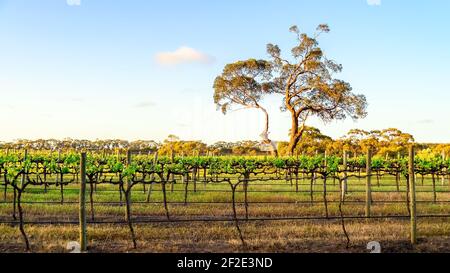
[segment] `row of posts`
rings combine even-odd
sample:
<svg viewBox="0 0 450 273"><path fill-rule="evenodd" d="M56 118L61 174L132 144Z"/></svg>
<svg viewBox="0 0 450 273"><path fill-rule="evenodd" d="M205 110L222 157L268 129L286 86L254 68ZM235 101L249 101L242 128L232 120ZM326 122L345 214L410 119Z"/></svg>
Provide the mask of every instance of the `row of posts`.
<svg viewBox="0 0 450 273"><path fill-rule="evenodd" d="M412 244L417 244L417 234L416 211L416 199L415 180L414 159L415 153L413 144L409 148L408 174L409 192L408 191L409 198L409 205L408 203L410 214L410 239ZM372 166L372 150L368 147L366 158L366 177L365 212L365 217L370 218L371 216L372 194L371 188ZM347 191L347 185L346 172L344 172L344 182L342 183L341 194L341 198L343 198ZM344 168L346 168L347 159L345 151L344 154Z"/></svg>
<svg viewBox="0 0 450 273"><path fill-rule="evenodd" d="M80 184L79 209L79 229L80 251L87 251L87 234L86 229L87 225L86 216L86 155L84 151L81 155L80 166L80 175L81 179ZM409 148L409 156L408 173L409 177L408 181L409 185L409 195L410 217L410 238L412 244L416 244L417 240L416 209L415 179L414 166L414 147L412 144ZM371 189L371 176L372 172L371 168L372 156L372 151L369 147L367 151L366 170L366 196L365 216L370 219L371 215L372 194ZM341 197L343 197L347 191L347 176L344 170L344 181L342 184L341 193ZM131 164L131 151L127 151L127 164ZM347 157L344 151L343 162L346 169L347 164Z"/></svg>

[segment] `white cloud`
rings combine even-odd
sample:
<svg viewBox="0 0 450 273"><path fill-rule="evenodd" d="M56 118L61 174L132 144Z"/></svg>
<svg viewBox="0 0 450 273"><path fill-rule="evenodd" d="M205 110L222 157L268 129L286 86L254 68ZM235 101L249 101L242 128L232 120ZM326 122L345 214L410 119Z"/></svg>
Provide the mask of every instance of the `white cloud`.
<svg viewBox="0 0 450 273"><path fill-rule="evenodd" d="M66 0L67 5L72 6L80 6L81 4L81 0Z"/></svg>
<svg viewBox="0 0 450 273"><path fill-rule="evenodd" d="M367 4L371 6L377 6L381 5L381 0L367 0Z"/></svg>
<svg viewBox="0 0 450 273"><path fill-rule="evenodd" d="M430 124L434 123L434 120L430 119L425 119L417 121L417 123L422 124Z"/></svg>
<svg viewBox="0 0 450 273"><path fill-rule="evenodd" d="M141 102L134 105L135 108L143 108L152 107L156 105L155 103L147 101L143 102Z"/></svg>
<svg viewBox="0 0 450 273"><path fill-rule="evenodd" d="M85 102L85 99L83 98L78 97L74 97L69 99L73 102Z"/></svg>
<svg viewBox="0 0 450 273"><path fill-rule="evenodd" d="M213 62L213 58L205 53L199 51L192 48L183 46L172 52L163 52L157 53L155 57L157 62L162 65L176 65L186 63L199 63L208 64Z"/></svg>

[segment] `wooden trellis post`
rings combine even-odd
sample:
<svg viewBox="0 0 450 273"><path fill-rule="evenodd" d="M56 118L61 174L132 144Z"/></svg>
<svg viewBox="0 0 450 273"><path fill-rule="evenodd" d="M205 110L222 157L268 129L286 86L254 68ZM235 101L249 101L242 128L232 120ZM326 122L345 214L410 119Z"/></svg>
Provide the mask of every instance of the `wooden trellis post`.
<svg viewBox="0 0 450 273"><path fill-rule="evenodd" d="M443 172L441 179L441 185L444 186L445 184L445 175ZM446 155L445 151L442 151L442 155L440 156L442 156L442 160L445 161L446 159Z"/></svg>
<svg viewBox="0 0 450 273"><path fill-rule="evenodd" d="M126 188L125 193L126 203L126 207L125 220L127 221L130 231L133 243L133 248L135 249L137 248L137 244L135 235L132 223L131 214L131 187L133 186L133 182L131 177L127 176L126 179ZM126 167L128 167L131 165L132 157L132 151L128 148L126 155Z"/></svg>
<svg viewBox="0 0 450 273"><path fill-rule="evenodd" d="M23 187L24 183L25 185L26 179L26 174L28 170L25 168L24 171L24 172L21 177L21 183L20 187ZM28 155L28 151L26 148L24 151L24 155L23 160L24 166L25 166L25 162L27 159Z"/></svg>
<svg viewBox="0 0 450 273"><path fill-rule="evenodd" d="M81 155L80 166L80 174L81 180L80 185L79 208L79 222L80 250L82 251L86 251L87 249L87 238L86 225L87 227L86 220L86 209L85 205L86 201L86 154L84 151Z"/></svg>
<svg viewBox="0 0 450 273"><path fill-rule="evenodd" d="M127 154L126 165L128 168L131 164L131 160L132 154L131 150L127 150ZM131 187L132 181L130 177L127 177L127 190ZM128 196L127 195L128 201L127 199L128 205L130 205L131 199L131 191L129 190L127 194Z"/></svg>
<svg viewBox="0 0 450 273"><path fill-rule="evenodd" d="M344 177L342 181L341 190L341 200L344 201L346 193L347 193L347 184L348 180L347 175L347 151L344 150L343 153L343 168L344 172L343 173Z"/></svg>
<svg viewBox="0 0 450 273"><path fill-rule="evenodd" d="M371 215L371 204L372 200L371 191L371 176L372 172L371 168L372 156L372 152L371 148L368 148L367 152L366 169L367 180L366 181L366 200L365 215L366 217L370 217Z"/></svg>
<svg viewBox="0 0 450 273"><path fill-rule="evenodd" d="M417 230L416 223L416 201L415 186L414 155L414 147L412 144L409 148L409 185L410 193L409 191L410 197L410 207L411 229L411 236L410 234L412 244L416 244L417 242L417 238L416 234Z"/></svg>

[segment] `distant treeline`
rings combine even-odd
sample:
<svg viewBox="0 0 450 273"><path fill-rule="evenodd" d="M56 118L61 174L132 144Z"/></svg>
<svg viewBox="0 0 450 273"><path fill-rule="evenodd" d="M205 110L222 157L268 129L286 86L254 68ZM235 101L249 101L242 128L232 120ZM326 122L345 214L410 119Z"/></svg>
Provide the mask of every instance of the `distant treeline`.
<svg viewBox="0 0 450 273"><path fill-rule="evenodd" d="M191 156L196 155L202 156L237 155L270 155L270 148L260 142L250 140L246 141L230 142L221 141L208 145L200 141L184 141L171 134L167 139L162 142L147 140L130 141L117 139L98 140L92 141L66 138L62 140L50 139L27 140L22 139L11 142L0 142L0 149L19 149L63 151L70 150L74 151L89 150L112 152L129 149L152 153L157 152L161 155ZM370 146L375 154L392 158L406 155L408 146L415 141L413 136L394 128L382 130L366 131L358 129L351 130L342 138L334 139L321 133L319 129L312 127L308 127L295 150L295 155L313 155L317 154L340 155L346 150L351 157L364 154ZM428 149L437 155L450 155L450 144L415 143L417 150ZM289 154L287 141L281 141L276 143L280 157Z"/></svg>

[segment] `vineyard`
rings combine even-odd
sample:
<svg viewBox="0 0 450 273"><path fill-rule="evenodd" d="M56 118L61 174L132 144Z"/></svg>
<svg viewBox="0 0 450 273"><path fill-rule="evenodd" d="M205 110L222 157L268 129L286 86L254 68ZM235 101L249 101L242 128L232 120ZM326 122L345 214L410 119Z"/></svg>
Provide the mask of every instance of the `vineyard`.
<svg viewBox="0 0 450 273"><path fill-rule="evenodd" d="M352 233L347 226L370 220L372 225L383 225L383 221L399 221L408 228L408 220L420 226L432 223L441 231L440 236L445 236L446 222L450 216L450 161L439 157L427 158L415 157L413 169L409 157L390 159L371 156L370 151L364 156L343 157L320 155L283 158L263 157L160 157L156 154L141 154L138 150L114 154L91 152L87 154L73 153L28 152L24 150L16 153L2 153L0 157L0 170L3 195L0 210L0 222L3 232L3 242L7 242L9 232L18 242L22 241L22 249L31 250L36 243L32 232L41 226L52 227L78 226L82 221L80 215L86 219L88 227L95 226L109 228L120 227L127 235L130 249L140 249L139 231L149 225L160 233L155 242L166 232L173 233L182 226L184 235L189 237L213 225L228 229L227 233L237 249L264 249L252 239L249 225L257 225L268 229L282 225L287 231L290 225L325 225L330 222L339 227L335 232L344 251L353 245ZM405 233L403 239L407 240L414 235ZM67 236L76 240L76 231ZM305 235L293 233L292 238ZM91 235L88 230L87 237L88 243ZM415 184L409 183L412 176ZM419 232L418 237L424 236Z"/></svg>

